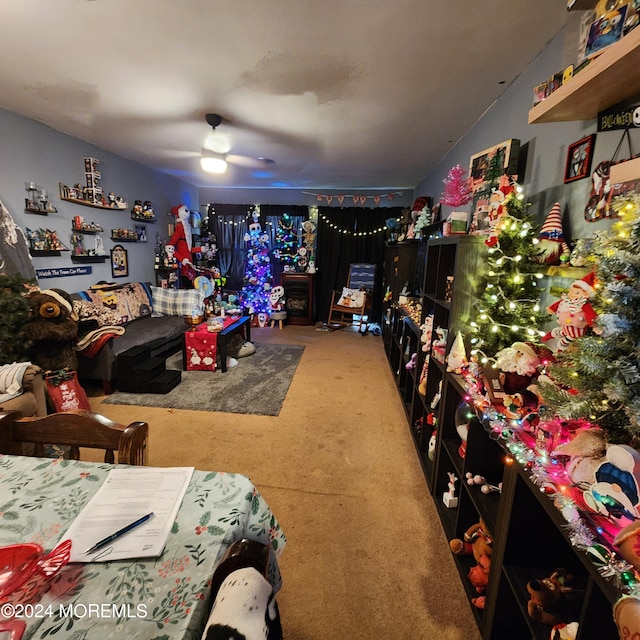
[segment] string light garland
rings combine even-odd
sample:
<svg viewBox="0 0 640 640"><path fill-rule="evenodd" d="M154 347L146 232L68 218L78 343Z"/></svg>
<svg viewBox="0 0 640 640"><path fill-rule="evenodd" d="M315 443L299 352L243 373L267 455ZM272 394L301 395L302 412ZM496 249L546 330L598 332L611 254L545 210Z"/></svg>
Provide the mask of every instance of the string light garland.
<svg viewBox="0 0 640 640"><path fill-rule="evenodd" d="M333 230L339 233L352 236L372 236L387 230L386 226L382 226L374 230L369 231L365 232L354 232L348 229L340 227L332 222L323 214L319 212L318 216L320 220L329 226Z"/></svg>
<svg viewBox="0 0 640 640"><path fill-rule="evenodd" d="M485 241L487 248L486 269L483 274L478 296L474 304L477 315L469 323L472 354L483 353L483 364L490 360L494 354L518 340L533 341L544 335L536 327L543 325L547 315L540 307L537 282L544 277L535 258L538 252L534 241L538 231L533 219L527 212L522 188L505 176L499 194L506 195L500 204L490 234Z"/></svg>
<svg viewBox="0 0 640 640"><path fill-rule="evenodd" d="M595 521L595 514L589 513L576 497L581 492L573 485L563 465L558 459L534 446L532 434L527 434L522 420L509 418L490 403L480 382L481 368L476 360L472 359L467 369L463 371L464 386L467 392L462 400L473 407L476 412L470 416L476 417L492 439L500 441L506 452L505 465L517 463L528 472L531 483L549 498L565 520L562 526L572 546L584 552L593 563L599 573L618 589L631 595L640 596L640 573L616 553L613 543L614 534ZM594 426L587 421L581 421L582 427L587 428Z"/></svg>

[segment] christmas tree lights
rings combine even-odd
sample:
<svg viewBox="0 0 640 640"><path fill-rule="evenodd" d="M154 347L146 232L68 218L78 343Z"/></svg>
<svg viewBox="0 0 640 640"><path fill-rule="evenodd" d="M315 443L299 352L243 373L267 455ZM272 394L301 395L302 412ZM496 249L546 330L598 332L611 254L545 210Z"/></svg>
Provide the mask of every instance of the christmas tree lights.
<svg viewBox="0 0 640 640"><path fill-rule="evenodd" d="M275 238L276 242L276 248L273 253L275 258L284 265L292 265L296 262L297 254L297 236L293 228L293 222L289 214L284 213L279 220Z"/></svg>
<svg viewBox="0 0 640 640"><path fill-rule="evenodd" d="M487 268L480 282L478 297L475 304L476 316L470 323L470 342L473 355L479 355L481 360L486 362L500 350L517 341L537 341L542 333L536 328L542 325L549 315L540 308L540 291L537 283L543 276L535 259L538 250L535 245L538 229L532 216L526 212L526 205L519 188L515 188L504 178L501 190L506 196L491 233L487 240Z"/></svg>
<svg viewBox="0 0 640 640"><path fill-rule="evenodd" d="M634 194L615 198L610 207L620 215L609 231L601 231L595 234L590 259L596 270L596 292L590 303L598 314L594 328L594 334L575 339L565 350L558 354L557 363L549 368L549 373L557 385L545 384L543 392L548 411L562 417L586 417L606 431L611 442L638 445L640 441L640 194Z"/></svg>
<svg viewBox="0 0 640 640"><path fill-rule="evenodd" d="M263 231L259 222L260 214L257 205L251 215L253 222L249 223L249 228L244 237L247 247L244 282L241 297L245 307L247 307L255 313L269 313L269 293L273 284L269 244L269 235Z"/></svg>

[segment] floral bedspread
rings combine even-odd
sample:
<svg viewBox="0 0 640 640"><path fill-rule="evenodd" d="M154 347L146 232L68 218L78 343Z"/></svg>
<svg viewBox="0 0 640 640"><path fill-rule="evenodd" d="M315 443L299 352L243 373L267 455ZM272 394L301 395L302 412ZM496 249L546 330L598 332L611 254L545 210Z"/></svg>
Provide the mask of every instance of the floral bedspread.
<svg viewBox="0 0 640 640"><path fill-rule="evenodd" d="M286 541L279 524L257 489L245 475L195 470L162 556L157 558L90 564L69 564L51 579L30 590L22 588L10 596L0 599L0 617L22 619L27 625L23 639L42 639L54 636L58 639L81 640L92 638L108 639L124 637L149 640L199 639L210 609L210 584L214 570L233 541L246 537L271 545L269 579L276 591L281 587L281 579L277 562ZM69 525L101 485L113 465L85 462L0 455L0 546L31 542L39 544L48 552L62 540Z"/></svg>

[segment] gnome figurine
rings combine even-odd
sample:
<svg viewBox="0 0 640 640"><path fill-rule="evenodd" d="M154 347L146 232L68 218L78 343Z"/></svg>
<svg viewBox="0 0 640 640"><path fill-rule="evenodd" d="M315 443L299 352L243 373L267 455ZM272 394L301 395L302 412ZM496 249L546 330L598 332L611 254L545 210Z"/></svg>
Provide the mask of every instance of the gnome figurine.
<svg viewBox="0 0 640 640"><path fill-rule="evenodd" d="M447 371L458 374L462 373L462 370L468 366L468 362L462 333L458 332L454 341L447 359Z"/></svg>
<svg viewBox="0 0 640 640"><path fill-rule="evenodd" d="M571 252L569 247L565 240L562 225L562 220L560 203L556 202L551 209L547 216L539 234L539 246L541 250L537 257L539 262L543 264L554 265L568 262Z"/></svg>

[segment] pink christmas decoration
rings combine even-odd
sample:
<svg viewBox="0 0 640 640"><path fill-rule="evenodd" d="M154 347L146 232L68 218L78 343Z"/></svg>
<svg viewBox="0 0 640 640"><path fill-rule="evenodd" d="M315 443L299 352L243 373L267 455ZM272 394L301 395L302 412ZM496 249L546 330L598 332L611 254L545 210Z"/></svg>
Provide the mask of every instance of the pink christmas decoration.
<svg viewBox="0 0 640 640"><path fill-rule="evenodd" d="M450 206L455 207L461 206L466 204L472 199L472 190L470 186L470 182L466 170L459 164L450 169L447 177L443 181L445 187L442 195L440 199L440 203Z"/></svg>

